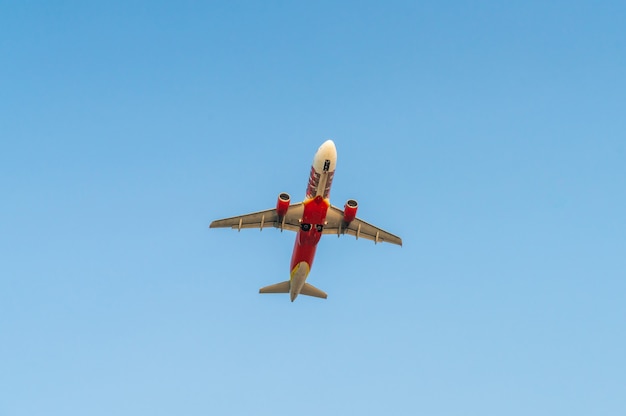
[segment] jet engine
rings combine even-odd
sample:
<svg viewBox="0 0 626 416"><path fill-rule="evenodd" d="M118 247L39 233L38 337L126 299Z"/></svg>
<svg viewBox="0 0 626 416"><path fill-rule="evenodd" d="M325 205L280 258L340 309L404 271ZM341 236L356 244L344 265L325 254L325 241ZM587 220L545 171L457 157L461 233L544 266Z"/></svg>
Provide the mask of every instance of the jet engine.
<svg viewBox="0 0 626 416"><path fill-rule="evenodd" d="M290 195L287 193L280 193L278 197L276 208L277 214L279 218L283 218L285 216L290 205Z"/></svg>
<svg viewBox="0 0 626 416"><path fill-rule="evenodd" d="M358 204L356 200L351 199L346 202L346 203L344 207L344 213L343 220L346 225L355 219L358 207Z"/></svg>

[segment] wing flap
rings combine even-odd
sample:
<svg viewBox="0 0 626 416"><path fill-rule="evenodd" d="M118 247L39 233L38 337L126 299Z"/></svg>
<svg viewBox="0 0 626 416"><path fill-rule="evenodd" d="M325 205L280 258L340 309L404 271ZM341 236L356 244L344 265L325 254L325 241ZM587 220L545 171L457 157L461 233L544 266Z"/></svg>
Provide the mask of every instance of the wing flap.
<svg viewBox="0 0 626 416"><path fill-rule="evenodd" d="M230 228L239 230L244 229L261 229L269 227L279 228L297 232L299 228L299 224L303 211L303 203L298 203L290 206L285 216L281 219L277 215L276 209L271 209L233 217L216 220L210 224L209 228Z"/></svg>
<svg viewBox="0 0 626 416"><path fill-rule="evenodd" d="M371 240L377 243L385 242L402 246L402 240L401 238L382 229L366 222L358 218L356 218L347 225L343 220L343 211L335 206L330 206L326 217L327 223L323 231L324 234L334 234L339 235L346 234L365 239Z"/></svg>

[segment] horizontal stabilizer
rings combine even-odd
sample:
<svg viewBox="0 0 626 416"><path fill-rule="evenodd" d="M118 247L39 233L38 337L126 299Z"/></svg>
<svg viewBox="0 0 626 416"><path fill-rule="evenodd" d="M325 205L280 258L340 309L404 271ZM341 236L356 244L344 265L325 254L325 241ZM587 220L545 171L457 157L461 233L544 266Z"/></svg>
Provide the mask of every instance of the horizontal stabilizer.
<svg viewBox="0 0 626 416"><path fill-rule="evenodd" d="M289 293L290 291L290 281L286 281L279 283L261 288L258 293Z"/></svg>
<svg viewBox="0 0 626 416"><path fill-rule="evenodd" d="M320 298L327 299L327 294L319 289L310 284L306 283L305 283L301 291L300 290L300 294L308 296L316 297Z"/></svg>

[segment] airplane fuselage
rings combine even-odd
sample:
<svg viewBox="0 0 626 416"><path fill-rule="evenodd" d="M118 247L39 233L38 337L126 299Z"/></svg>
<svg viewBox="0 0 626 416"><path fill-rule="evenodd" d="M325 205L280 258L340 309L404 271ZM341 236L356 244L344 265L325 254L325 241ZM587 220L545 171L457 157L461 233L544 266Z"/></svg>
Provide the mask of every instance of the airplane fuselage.
<svg viewBox="0 0 626 416"><path fill-rule="evenodd" d="M296 237L291 262L290 297L293 302L302 289L312 266L318 243L322 235L323 228L326 223L326 217L330 204L329 196L336 165L337 155L334 143L330 139L322 144L316 153L312 165L304 202L304 209L299 230Z"/></svg>

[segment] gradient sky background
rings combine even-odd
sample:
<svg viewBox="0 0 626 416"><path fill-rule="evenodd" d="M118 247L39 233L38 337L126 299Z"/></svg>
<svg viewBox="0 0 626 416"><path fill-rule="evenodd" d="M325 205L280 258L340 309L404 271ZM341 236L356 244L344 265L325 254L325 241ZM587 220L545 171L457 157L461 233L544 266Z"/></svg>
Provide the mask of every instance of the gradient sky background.
<svg viewBox="0 0 626 416"><path fill-rule="evenodd" d="M626 415L626 2L528 1L385 2L1 1L0 14L0 415L288 415L349 414L439 415ZM329 137L338 145L338 165L330 200L339 207L350 197L360 201L359 217L404 237L404 247L325 236L308 281L329 293L328 300L257 294L259 287L287 279L294 233L208 230L211 220L273 207L279 192L288 191L295 202L303 197L315 149Z"/></svg>

